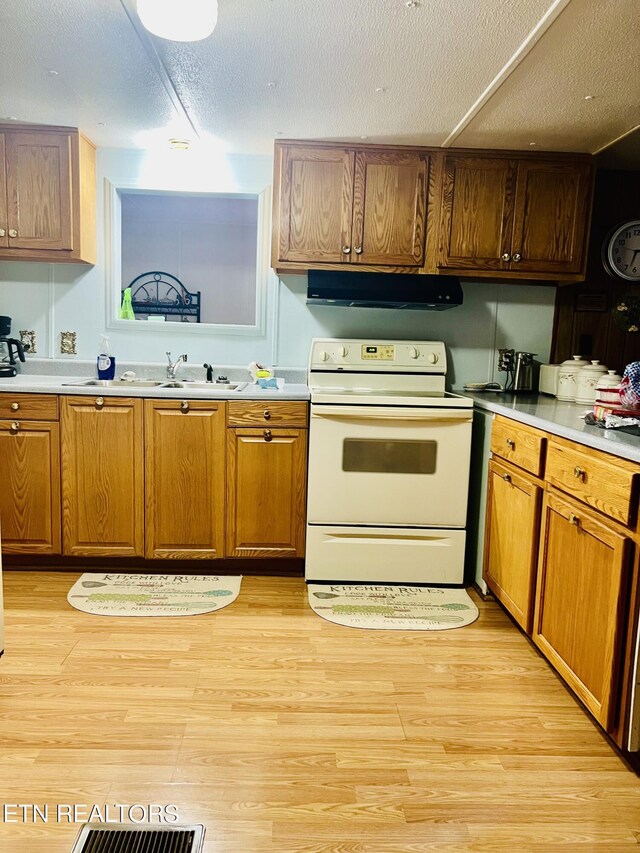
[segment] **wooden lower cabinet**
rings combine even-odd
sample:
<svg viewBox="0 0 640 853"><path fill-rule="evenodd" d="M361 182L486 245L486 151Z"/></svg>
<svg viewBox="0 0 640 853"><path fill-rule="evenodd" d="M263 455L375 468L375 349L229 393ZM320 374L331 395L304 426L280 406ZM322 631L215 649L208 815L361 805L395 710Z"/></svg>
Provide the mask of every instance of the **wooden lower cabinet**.
<svg viewBox="0 0 640 853"><path fill-rule="evenodd" d="M143 400L120 397L61 397L62 510L63 534L63 554L79 556L143 556L144 548Z"/></svg>
<svg viewBox="0 0 640 853"><path fill-rule="evenodd" d="M619 683L621 647L626 617L625 598L632 546L630 538L579 503L547 491L544 502L533 635L534 642L603 727L608 731L614 726Z"/></svg>
<svg viewBox="0 0 640 853"><path fill-rule="evenodd" d="M146 558L215 558L224 556L225 428L225 403L207 401L145 400L146 547Z"/></svg>
<svg viewBox="0 0 640 853"><path fill-rule="evenodd" d="M489 462L483 577L489 588L522 628L529 634L532 627L540 512L542 489L533 478L518 471L509 465L494 460Z"/></svg>
<svg viewBox="0 0 640 853"><path fill-rule="evenodd" d="M59 425L54 422L21 421L1 420L0 425L0 483L4 486L0 490L0 525L2 533L2 551L8 554L60 554L61 546Z"/></svg>
<svg viewBox="0 0 640 853"><path fill-rule="evenodd" d="M226 555L232 557L304 557L306 488L307 429L274 429L228 428L227 433L227 510Z"/></svg>

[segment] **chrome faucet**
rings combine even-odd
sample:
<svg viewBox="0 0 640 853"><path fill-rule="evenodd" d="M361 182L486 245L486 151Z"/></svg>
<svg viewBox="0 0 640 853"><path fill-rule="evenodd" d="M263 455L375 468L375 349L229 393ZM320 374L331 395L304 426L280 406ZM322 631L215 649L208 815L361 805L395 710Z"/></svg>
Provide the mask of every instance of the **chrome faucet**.
<svg viewBox="0 0 640 853"><path fill-rule="evenodd" d="M185 354L180 355L176 361L172 363L170 351L167 351L166 354L168 359L167 372L167 377L172 380L175 379L176 370L180 362L187 362L187 355Z"/></svg>

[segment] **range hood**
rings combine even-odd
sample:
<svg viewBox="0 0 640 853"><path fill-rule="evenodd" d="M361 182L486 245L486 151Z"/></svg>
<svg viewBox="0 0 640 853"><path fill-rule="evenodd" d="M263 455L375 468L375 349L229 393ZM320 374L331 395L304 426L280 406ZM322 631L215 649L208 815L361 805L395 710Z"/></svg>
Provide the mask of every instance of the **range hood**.
<svg viewBox="0 0 640 853"><path fill-rule="evenodd" d="M309 270L308 279L307 304L315 305L429 310L444 310L463 304L463 293L458 278L451 276L357 272L343 271Z"/></svg>

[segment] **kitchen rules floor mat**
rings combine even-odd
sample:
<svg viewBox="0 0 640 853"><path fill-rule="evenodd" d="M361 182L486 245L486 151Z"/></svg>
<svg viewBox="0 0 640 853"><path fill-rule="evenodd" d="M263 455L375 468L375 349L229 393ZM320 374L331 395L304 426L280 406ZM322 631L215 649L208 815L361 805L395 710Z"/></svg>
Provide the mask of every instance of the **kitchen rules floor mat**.
<svg viewBox="0 0 640 853"><path fill-rule="evenodd" d="M461 627L473 623L478 617L479 611L467 592L463 589L446 589L415 586L373 585L365 584L308 584L308 599L313 610L324 619L344 626L367 629L398 630L444 630Z"/></svg>
<svg viewBox="0 0 640 853"><path fill-rule="evenodd" d="M76 582L68 593L67 600L74 608L90 614L120 617L179 616L197 615L219 610L229 605L238 597L242 576L215 576L124 574L112 573L84 573Z"/></svg>

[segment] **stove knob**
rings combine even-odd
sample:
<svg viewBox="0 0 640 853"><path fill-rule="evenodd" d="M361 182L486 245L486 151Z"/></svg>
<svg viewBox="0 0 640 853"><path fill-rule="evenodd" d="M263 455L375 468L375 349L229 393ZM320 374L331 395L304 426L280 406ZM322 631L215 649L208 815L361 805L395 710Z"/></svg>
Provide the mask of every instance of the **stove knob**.
<svg viewBox="0 0 640 853"><path fill-rule="evenodd" d="M323 350L318 353L319 360L323 361L327 361L329 358L329 353Z"/></svg>
<svg viewBox="0 0 640 853"><path fill-rule="evenodd" d="M418 358L420 353L418 349L412 346L409 350L409 354L410 358L414 359Z"/></svg>
<svg viewBox="0 0 640 853"><path fill-rule="evenodd" d="M432 352L427 355L427 361L431 364L435 365L438 361L438 356L436 353Z"/></svg>
<svg viewBox="0 0 640 853"><path fill-rule="evenodd" d="M344 346L341 346L338 351L339 355L343 358L347 356L348 352L348 348Z"/></svg>

